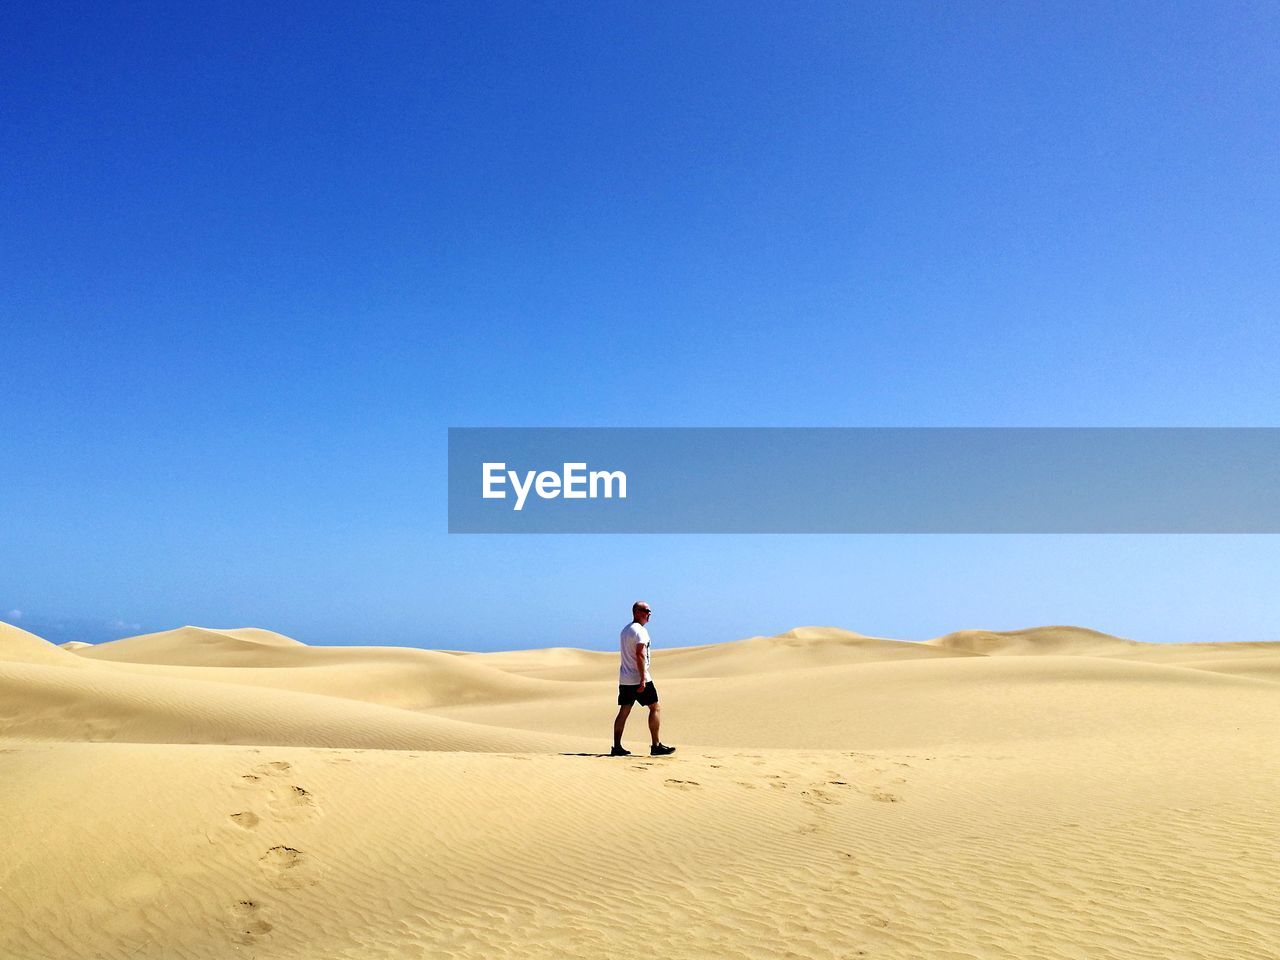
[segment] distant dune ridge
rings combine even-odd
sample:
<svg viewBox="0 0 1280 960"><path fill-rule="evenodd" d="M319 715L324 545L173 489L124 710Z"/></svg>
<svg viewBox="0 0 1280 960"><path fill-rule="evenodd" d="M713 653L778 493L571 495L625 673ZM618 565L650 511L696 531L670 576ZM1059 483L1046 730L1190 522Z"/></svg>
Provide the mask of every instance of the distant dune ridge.
<svg viewBox="0 0 1280 960"><path fill-rule="evenodd" d="M1023 630L1000 632L973 630L958 631L924 642L929 645L959 651L989 655L1041 655L1051 653L1069 655L1111 655L1124 653L1149 645L1084 628L1068 626L1047 626Z"/></svg>
<svg viewBox="0 0 1280 960"><path fill-rule="evenodd" d="M363 646L316 647L268 630L186 627L104 643L56 645L12 625L0 625L0 957L41 958L603 957L644 950L668 957L762 957L881 957L1274 958L1280 914L1271 904L1280 819L1274 799L1280 723L1280 643L1149 644L1067 625L998 632L967 629L917 643L820 626L702 646L654 649L654 673L664 703L663 738L680 746L675 758L649 759L641 709L627 728L633 758L601 758L615 708L617 652L566 648L488 653ZM617 903L635 904L643 933L618 913Z"/></svg>
<svg viewBox="0 0 1280 960"><path fill-rule="evenodd" d="M7 663L25 663L67 667L80 669L86 665L71 652L62 649L35 635L9 624L0 622L0 665Z"/></svg>
<svg viewBox="0 0 1280 960"><path fill-rule="evenodd" d="M266 650L286 650L306 647L301 642L274 632L250 628L215 630L192 626L185 626L177 629L127 638L78 648L79 654L96 659L177 665L218 666L237 664L246 661L246 665L260 665L252 660Z"/></svg>

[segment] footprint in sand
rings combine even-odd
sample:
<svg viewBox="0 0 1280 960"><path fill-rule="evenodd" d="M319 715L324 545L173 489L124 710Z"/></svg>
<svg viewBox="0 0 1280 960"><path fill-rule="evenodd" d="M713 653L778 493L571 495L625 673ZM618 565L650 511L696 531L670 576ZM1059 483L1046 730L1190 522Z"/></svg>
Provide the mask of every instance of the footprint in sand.
<svg viewBox="0 0 1280 960"><path fill-rule="evenodd" d="M259 858L259 862L269 879L280 888L294 888L311 885L316 882L310 875L310 858L299 849L283 845L278 845L270 848Z"/></svg>
<svg viewBox="0 0 1280 960"><path fill-rule="evenodd" d="M291 785L285 790L274 790L268 804L273 817L283 820L294 820L315 815L321 812L319 805L312 793L300 785Z"/></svg>
<svg viewBox="0 0 1280 960"><path fill-rule="evenodd" d="M242 775L241 780L248 784L260 783L265 778L283 776L291 771L291 765L285 761L275 761L257 765L248 773Z"/></svg>
<svg viewBox="0 0 1280 960"><path fill-rule="evenodd" d="M815 786L810 786L808 790L801 791L801 795L807 802L825 804L837 804L841 801Z"/></svg>
<svg viewBox="0 0 1280 960"><path fill-rule="evenodd" d="M231 814L229 818L239 826L247 830L254 830L260 822L260 818L252 811L243 811L237 813Z"/></svg>
<svg viewBox="0 0 1280 960"><path fill-rule="evenodd" d="M286 761L273 761L257 765L252 772L241 775L242 786L265 788L268 795L269 816L283 820L294 820L315 815L322 811L313 793L303 786L296 784L286 785L280 784L279 779L294 772L291 764ZM232 815L232 820L250 829L260 821L255 814L245 812ZM252 823L245 822L249 817L253 818Z"/></svg>
<svg viewBox="0 0 1280 960"><path fill-rule="evenodd" d="M700 783L693 781L689 781L673 779L667 779L664 784L674 788L687 790L693 787L699 787Z"/></svg>
<svg viewBox="0 0 1280 960"><path fill-rule="evenodd" d="M252 944L273 929L272 924L262 918L261 905L257 900L242 899L232 906L231 910L235 941L244 944Z"/></svg>
<svg viewBox="0 0 1280 960"><path fill-rule="evenodd" d="M305 857L300 850L284 845L272 846L260 859L260 863L282 871L292 869L305 862Z"/></svg>

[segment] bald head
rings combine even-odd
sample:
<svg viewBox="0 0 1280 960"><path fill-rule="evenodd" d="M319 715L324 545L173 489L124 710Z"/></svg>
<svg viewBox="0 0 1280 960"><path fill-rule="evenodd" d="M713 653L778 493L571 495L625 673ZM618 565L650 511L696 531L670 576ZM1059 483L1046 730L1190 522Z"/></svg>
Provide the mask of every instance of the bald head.
<svg viewBox="0 0 1280 960"><path fill-rule="evenodd" d="M651 610L647 602L643 601L638 601L633 604L632 613L634 621L643 624L646 622L651 615Z"/></svg>

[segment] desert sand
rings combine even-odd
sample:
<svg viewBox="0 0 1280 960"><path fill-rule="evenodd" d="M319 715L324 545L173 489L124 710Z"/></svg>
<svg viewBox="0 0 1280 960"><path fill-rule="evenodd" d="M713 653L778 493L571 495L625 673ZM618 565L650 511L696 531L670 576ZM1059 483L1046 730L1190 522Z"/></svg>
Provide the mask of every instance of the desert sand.
<svg viewBox="0 0 1280 960"><path fill-rule="evenodd" d="M1274 958L1280 955L1280 643L1143 644L1072 626L999 633L965 630L922 643L876 638L828 627L653 653L664 708L663 739L680 747L673 758L649 759L641 708L630 719L631 758L606 758L616 690L617 654L565 648L485 654L364 646L314 647L266 630L185 628L97 645L55 644L0 623L0 959L265 958L613 957L984 958Z"/></svg>

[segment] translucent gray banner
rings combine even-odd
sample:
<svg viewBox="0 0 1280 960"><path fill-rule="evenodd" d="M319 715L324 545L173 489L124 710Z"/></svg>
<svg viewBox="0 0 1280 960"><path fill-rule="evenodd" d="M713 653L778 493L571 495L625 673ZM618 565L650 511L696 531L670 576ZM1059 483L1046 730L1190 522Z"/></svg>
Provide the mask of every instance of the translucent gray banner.
<svg viewBox="0 0 1280 960"><path fill-rule="evenodd" d="M456 533L1280 533L1280 428L450 428L449 433L449 532Z"/></svg>

